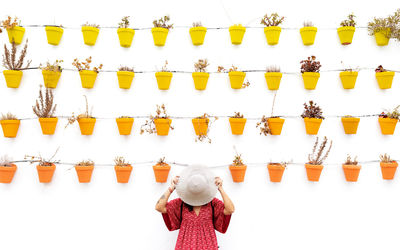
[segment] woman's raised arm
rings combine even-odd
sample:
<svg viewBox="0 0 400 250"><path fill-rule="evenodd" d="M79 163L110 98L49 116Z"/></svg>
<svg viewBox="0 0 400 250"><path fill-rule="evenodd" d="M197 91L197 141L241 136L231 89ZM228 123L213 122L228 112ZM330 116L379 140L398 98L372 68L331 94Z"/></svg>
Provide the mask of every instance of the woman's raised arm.
<svg viewBox="0 0 400 250"><path fill-rule="evenodd" d="M172 179L170 187L167 189L157 202L155 208L158 212L162 213L166 213L166 205L168 201L170 196L175 189L176 184L178 183L179 177L180 176L177 176Z"/></svg>
<svg viewBox="0 0 400 250"><path fill-rule="evenodd" d="M224 215L231 215L235 210L233 202L231 200L224 190L222 186L223 181L222 180L221 178L217 177L215 179L215 183L218 187L218 189L222 197L224 204Z"/></svg>

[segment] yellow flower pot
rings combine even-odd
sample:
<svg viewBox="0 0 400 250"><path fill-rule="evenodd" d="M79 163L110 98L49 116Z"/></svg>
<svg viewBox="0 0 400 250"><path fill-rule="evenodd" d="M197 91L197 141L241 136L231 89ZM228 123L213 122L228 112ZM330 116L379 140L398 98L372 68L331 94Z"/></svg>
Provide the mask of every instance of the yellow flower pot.
<svg viewBox="0 0 400 250"><path fill-rule="evenodd" d="M96 119L94 118L79 118L78 120L79 128L80 126L81 135L92 135L96 121Z"/></svg>
<svg viewBox="0 0 400 250"><path fill-rule="evenodd" d="M244 130L245 125L247 120L246 118L238 118L230 117L229 120L231 128L232 134L235 135L242 135Z"/></svg>
<svg viewBox="0 0 400 250"><path fill-rule="evenodd" d="M60 77L61 76L61 72L58 71L42 70L42 73L45 87L48 88L56 88Z"/></svg>
<svg viewBox="0 0 400 250"><path fill-rule="evenodd" d="M82 85L83 88L87 88L89 89L93 88L94 85L97 77L97 72L96 72L92 70L82 70L79 72L80 76Z"/></svg>
<svg viewBox="0 0 400 250"><path fill-rule="evenodd" d="M396 73L391 71L387 71L385 72L377 72L376 75L375 73L378 84L381 89L390 89L392 85L393 79L395 74Z"/></svg>
<svg viewBox="0 0 400 250"><path fill-rule="evenodd" d="M378 119L379 125L380 123L381 133L384 135L393 135L398 121L397 119L389 118L385 118L379 117Z"/></svg>
<svg viewBox="0 0 400 250"><path fill-rule="evenodd" d="M117 75L119 86L120 88L124 89L128 89L131 87L132 81L134 77L134 72L128 71L119 71L118 70Z"/></svg>
<svg viewBox="0 0 400 250"><path fill-rule="evenodd" d="M282 130L285 119L280 118L276 117L278 118L268 118L267 123L268 121L268 125L271 131L271 134L274 135L280 135Z"/></svg>
<svg viewBox="0 0 400 250"><path fill-rule="evenodd" d="M158 88L161 90L168 90L170 86L171 80L173 75L172 72L156 72L155 75L157 82Z"/></svg>
<svg viewBox="0 0 400 250"><path fill-rule="evenodd" d="M360 118L354 117L342 117L341 119L345 133L346 134L356 134L357 132L358 127L360 120Z"/></svg>
<svg viewBox="0 0 400 250"><path fill-rule="evenodd" d="M314 72L305 72L303 73L302 74L303 80L305 89L310 90L314 90L316 87L318 80L320 76L320 73Z"/></svg>
<svg viewBox="0 0 400 250"><path fill-rule="evenodd" d="M209 119L207 118L195 118L191 120L195 131L195 133L197 136L202 135L207 135L208 131Z"/></svg>
<svg viewBox="0 0 400 250"><path fill-rule="evenodd" d="M164 46L169 32L170 31L166 28L156 27L151 29L152 33L155 47L156 46Z"/></svg>
<svg viewBox="0 0 400 250"><path fill-rule="evenodd" d="M387 30L382 30L374 33L375 39L378 46L384 46L388 45L390 37L390 34L391 32L390 28L385 29Z"/></svg>
<svg viewBox="0 0 400 250"><path fill-rule="evenodd" d="M340 78L344 89L353 89L355 86L356 81L358 74L358 72L356 71L342 71L344 72L340 72Z"/></svg>
<svg viewBox="0 0 400 250"><path fill-rule="evenodd" d="M18 70L4 70L3 73L8 88L18 88L20 85L23 74L23 72Z"/></svg>
<svg viewBox="0 0 400 250"><path fill-rule="evenodd" d="M264 30L265 36L268 44L270 45L274 45L278 44L280 36L281 31L281 27L275 26L271 26L269 27L265 27Z"/></svg>
<svg viewBox="0 0 400 250"><path fill-rule="evenodd" d="M54 118L39 118L40 125L42 130L42 133L45 135L53 135L55 131L57 125L58 119L57 117L52 117Z"/></svg>
<svg viewBox="0 0 400 250"><path fill-rule="evenodd" d="M242 26L234 25L235 26L230 26L229 29L231 41L232 44L236 45L240 45L242 42L246 29L246 28Z"/></svg>
<svg viewBox="0 0 400 250"><path fill-rule="evenodd" d="M339 27L337 30L338 35L341 43L343 45L348 45L352 43L353 38L355 31L355 27L351 26L347 26L343 27Z"/></svg>
<svg viewBox="0 0 400 250"><path fill-rule="evenodd" d="M267 72L266 74L265 72L265 77L267 84L269 90L278 90L279 88L282 76L282 73L280 72Z"/></svg>
<svg viewBox="0 0 400 250"><path fill-rule="evenodd" d="M301 39L302 37L303 44L307 46L315 44L314 43L317 31L317 28L315 27L304 27L300 29Z"/></svg>
<svg viewBox="0 0 400 250"><path fill-rule="evenodd" d="M134 118L116 118L116 121L118 129L120 135L130 135L131 133L132 128L134 120Z"/></svg>
<svg viewBox="0 0 400 250"><path fill-rule="evenodd" d="M10 44L11 43L14 41L16 45L17 44L18 45L22 43L22 40L25 32L25 28L18 26L16 26L10 29L7 29L7 31Z"/></svg>
<svg viewBox="0 0 400 250"><path fill-rule="evenodd" d="M62 37L63 33L63 28L55 26L46 26L45 28L48 44L54 45L58 45Z"/></svg>
<svg viewBox="0 0 400 250"><path fill-rule="evenodd" d="M161 118L159 119L155 119L154 122L156 129L157 135L160 136L167 136L169 134L170 126L172 122L172 120L170 119Z"/></svg>
<svg viewBox="0 0 400 250"><path fill-rule="evenodd" d="M95 45L99 32L99 28L88 26L84 26L80 29L82 30L84 42L86 45L93 46Z"/></svg>
<svg viewBox="0 0 400 250"><path fill-rule="evenodd" d="M203 27L191 27L189 31L193 45L198 46L198 45L202 45L204 42L205 37L207 30L207 28Z"/></svg>
<svg viewBox="0 0 400 250"><path fill-rule="evenodd" d="M0 123L2 127L3 131L4 137L11 138L16 138L20 123L20 120L1 120Z"/></svg>
<svg viewBox="0 0 400 250"><path fill-rule="evenodd" d="M314 135L318 134L319 129L322 122L322 119L314 118L306 118L308 117L304 118L305 127L306 129L306 133L310 135Z"/></svg>
<svg viewBox="0 0 400 250"><path fill-rule="evenodd" d="M232 71L228 73L230 81L231 87L233 89L241 89L243 85L243 84L246 74L245 72L236 71Z"/></svg>
<svg viewBox="0 0 400 250"><path fill-rule="evenodd" d="M192 75L194 81L195 89L198 90L205 90L206 88L209 76L209 73L203 72L193 72Z"/></svg>
<svg viewBox="0 0 400 250"><path fill-rule="evenodd" d="M117 32L119 38L120 44L121 47L125 47L126 48L130 47L135 33L135 30L130 28L119 28L118 27Z"/></svg>

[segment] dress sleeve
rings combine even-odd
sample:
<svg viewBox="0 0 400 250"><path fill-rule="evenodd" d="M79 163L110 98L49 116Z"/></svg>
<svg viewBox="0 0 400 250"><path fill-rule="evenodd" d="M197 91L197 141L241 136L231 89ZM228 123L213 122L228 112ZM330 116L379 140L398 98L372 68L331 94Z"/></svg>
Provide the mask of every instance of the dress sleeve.
<svg viewBox="0 0 400 250"><path fill-rule="evenodd" d="M226 232L230 222L231 216L232 215L225 215L224 212L224 203L220 200L216 198L214 198L212 202L212 204L214 207L214 224L215 230L219 231L220 233L224 233Z"/></svg>
<svg viewBox="0 0 400 250"><path fill-rule="evenodd" d="M166 213L162 213L163 219L169 231L173 231L178 229L180 228L181 220L180 216L181 214L181 208L182 200L178 198L168 202L166 205L166 209L167 211Z"/></svg>

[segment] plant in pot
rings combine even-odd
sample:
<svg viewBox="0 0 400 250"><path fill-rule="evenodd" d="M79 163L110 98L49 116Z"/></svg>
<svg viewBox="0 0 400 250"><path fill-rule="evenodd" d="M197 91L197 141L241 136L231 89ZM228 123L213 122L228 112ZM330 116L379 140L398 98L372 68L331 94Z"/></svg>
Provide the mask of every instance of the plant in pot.
<svg viewBox="0 0 400 250"><path fill-rule="evenodd" d="M10 51L7 47L6 44L4 45L3 66L6 70L2 71L6 81L7 87L12 88L18 88L21 82L23 74L23 70L29 68L31 62L29 59L25 65L25 59L27 52L28 45L28 41L26 41L25 45L18 58L17 51L16 43L12 42Z"/></svg>
<svg viewBox="0 0 400 250"><path fill-rule="evenodd" d="M207 30L207 28L203 26L201 22L194 22L192 26L189 30L189 31L193 45L198 46L203 44Z"/></svg>
<svg viewBox="0 0 400 250"><path fill-rule="evenodd" d="M314 43L317 31L317 29L311 21L304 21L303 24L303 28L300 29L300 32L303 44L307 46L315 44Z"/></svg>
<svg viewBox="0 0 400 250"><path fill-rule="evenodd" d="M378 46L384 46L388 45L390 38L392 38L394 33L398 30L398 26L400 22L400 9L394 13L394 14L384 18L378 18L374 17L372 21L368 23L368 31L370 36L375 36L375 39Z"/></svg>
<svg viewBox="0 0 400 250"><path fill-rule="evenodd" d="M150 134L157 133L157 135L162 136L167 136L169 133L169 129L173 130L174 129L171 125L172 121L166 111L166 108L164 104L160 105L156 105L156 113L154 116L150 115L148 120L145 121L145 124L142 125L141 128L140 134L146 133Z"/></svg>
<svg viewBox="0 0 400 250"><path fill-rule="evenodd" d="M170 165L166 163L165 158L166 157L163 157L158 160L158 161L153 167L153 169L155 177L156 182L160 183L164 183L167 181L170 169L171 169Z"/></svg>
<svg viewBox="0 0 400 250"><path fill-rule="evenodd" d="M380 125L381 131L383 135L393 135L397 124L400 118L400 113L398 109L400 108L400 105L396 107L391 111L383 112L379 115L378 121Z"/></svg>
<svg viewBox="0 0 400 250"><path fill-rule="evenodd" d="M56 46L59 44L63 34L63 26L61 25L46 25L45 28L48 44Z"/></svg>
<svg viewBox="0 0 400 250"><path fill-rule="evenodd" d="M353 161L350 155L348 155L345 162L342 165L343 170L345 175L346 181L351 182L357 182L359 174L361 167L362 166L358 165L357 156L356 158L355 156Z"/></svg>
<svg viewBox="0 0 400 250"><path fill-rule="evenodd" d="M217 72L220 73L228 73L231 87L233 89L240 89L245 88L250 86L250 83L247 79L245 83L245 79L246 73L237 69L239 68L233 65L228 69L226 69L222 66L218 66L218 68Z"/></svg>
<svg viewBox="0 0 400 250"><path fill-rule="evenodd" d="M319 141L318 137L317 137L313 147L312 153L308 155L308 163L305 164L307 175L309 181L315 181L315 182L319 181L320 176L323 168L323 163L326 159L328 156L332 146L332 141L330 141L330 145L327 149L328 141L328 140L325 136L324 138L320 145L319 146Z"/></svg>
<svg viewBox="0 0 400 250"><path fill-rule="evenodd" d="M32 107L34 114L38 117L42 131L43 135L53 135L55 131L58 120L58 118L54 116L55 111L58 104L54 104L54 97L52 89L46 88L45 91L42 91L42 86L40 86L39 95L38 99L36 100L36 104Z"/></svg>
<svg viewBox="0 0 400 250"><path fill-rule="evenodd" d="M0 123L2 127L3 131L4 137L10 138L14 138L17 136L18 128L19 130L20 120L15 115L11 113L6 113L8 114L2 114L0 119Z"/></svg>
<svg viewBox="0 0 400 250"><path fill-rule="evenodd" d="M118 68L117 75L119 86L122 89L130 89L132 82L133 79L135 75L133 67L123 66L121 66Z"/></svg>
<svg viewBox="0 0 400 250"><path fill-rule="evenodd" d="M393 80L395 73L394 71L388 71L385 69L384 69L382 65L380 65L375 69L375 73L376 79L380 88L383 89L390 89L392 85Z"/></svg>
<svg viewBox="0 0 400 250"><path fill-rule="evenodd" d="M310 99L309 104L305 103L303 104L304 106L304 110L302 115L301 116L304 120L306 131L306 133L310 135L314 135L318 134L319 129L323 119L325 119L322 114L323 114L322 110L321 109L315 102L311 100Z"/></svg>
<svg viewBox="0 0 400 250"><path fill-rule="evenodd" d="M157 82L158 88L161 90L168 90L170 86L171 80L173 75L171 71L167 69L168 62L166 59L164 66L162 66L161 70L156 72L155 75Z"/></svg>
<svg viewBox="0 0 400 250"><path fill-rule="evenodd" d="M284 22L285 17L281 17L276 13L272 13L271 15L265 14L265 15L261 20L261 24L265 25L264 31L268 45L274 45L278 44L281 31L281 27L278 26Z"/></svg>
<svg viewBox="0 0 400 250"><path fill-rule="evenodd" d="M80 162L79 162L75 165L75 169L80 183L89 183L91 180L92 174L94 167L95 163L91 160L84 160Z"/></svg>
<svg viewBox="0 0 400 250"><path fill-rule="evenodd" d="M100 64L98 67L93 67L92 69L90 65L92 62L92 58L91 56L87 58L86 58L84 62L80 62L79 60L75 58L72 64L74 66L75 66L79 73L81 79L82 87L85 88L91 89L94 85L97 77L97 75L102 68L104 64Z"/></svg>
<svg viewBox="0 0 400 250"><path fill-rule="evenodd" d="M173 24L169 24L170 18L169 16L165 16L157 20L154 20L153 23L154 26L151 31L152 33L155 46L164 46L166 41L169 30L173 28Z"/></svg>
<svg viewBox="0 0 400 250"><path fill-rule="evenodd" d="M0 183L11 183L15 174L17 167L7 155L5 155L0 158Z"/></svg>
<svg viewBox="0 0 400 250"><path fill-rule="evenodd" d="M118 129L120 135L129 135L131 134L132 126L133 126L134 118L133 117L125 116L121 116L117 118L116 117L116 121Z"/></svg>
<svg viewBox="0 0 400 250"><path fill-rule="evenodd" d="M11 16L8 16L7 19L6 19L1 22L3 27L7 30L9 41L11 43L16 42L14 43L18 45L22 43L23 37L25 32L25 28L23 27L21 27L21 22L17 17L11 18Z"/></svg>
<svg viewBox="0 0 400 250"><path fill-rule="evenodd" d="M279 66L273 65L266 67L265 79L266 79L267 86L269 90L278 90L279 88L282 76L281 70Z"/></svg>
<svg viewBox="0 0 400 250"><path fill-rule="evenodd" d="M39 164L36 166L39 180L40 183L50 183L52 180L56 167L56 165L55 164L59 162L54 160L53 160L59 149L60 148L58 148L53 155L53 156L48 159L46 159L39 154L39 156L34 156L26 155L24 158L30 162L31 164L35 163Z"/></svg>
<svg viewBox="0 0 400 250"><path fill-rule="evenodd" d="M115 167L114 167L116 174L118 184L119 183L128 183L129 181L132 170L132 167L130 163L126 161L124 157L117 157L114 159Z"/></svg>
<svg viewBox="0 0 400 250"><path fill-rule="evenodd" d="M319 61L317 61L315 56L310 56L312 57L309 57L305 60L300 61L301 67L301 71L305 89L310 90L314 90L316 87L318 80L320 76L320 71L321 65Z"/></svg>
<svg viewBox="0 0 400 250"><path fill-rule="evenodd" d="M264 136L271 135L280 135L282 130L285 119L284 119L279 116L275 116L273 115L275 102L277 93L275 92L271 109L271 114L269 117L263 116L261 120L261 121L256 124L256 128L260 128L260 135L266 135Z"/></svg>
<svg viewBox="0 0 400 250"><path fill-rule="evenodd" d="M245 27L240 24L236 24L229 27L229 31L231 40L231 43L235 45L240 45L242 42L246 29Z"/></svg>
<svg viewBox="0 0 400 250"><path fill-rule="evenodd" d="M270 181L273 182L281 182L282 177L285 170L287 166L288 162L270 162L269 164L268 162L267 168L269 173Z"/></svg>
<svg viewBox="0 0 400 250"><path fill-rule="evenodd" d="M94 46L97 40L98 35L100 30L100 26L96 24L91 24L87 22L84 24L83 24L81 28L83 36L84 41L84 45L85 44L89 46Z"/></svg>
<svg viewBox="0 0 400 250"><path fill-rule="evenodd" d="M96 121L96 120L97 119L92 116L92 112L93 106L89 112L89 108L88 103L86 95L84 95L86 104L86 108L85 112L80 114L77 116L74 115L74 112L71 117L68 118L68 122L66 126L71 125L77 121L79 125L80 129L82 135L92 135Z"/></svg>
<svg viewBox="0 0 400 250"><path fill-rule="evenodd" d="M345 133L346 134L356 134L357 132L358 127L360 120L360 118L349 115L347 115L342 117L341 118L341 119Z"/></svg>
<svg viewBox="0 0 400 250"><path fill-rule="evenodd" d="M340 41L342 45L348 45L352 43L353 37L355 32L355 28L356 24L355 19L354 21L355 15L352 13L348 15L347 19L343 20L340 24L341 27L338 28L337 31Z"/></svg>
<svg viewBox="0 0 400 250"><path fill-rule="evenodd" d="M231 129L233 135L242 135L244 130L245 125L247 120L240 112L234 112L234 115L229 118L229 121Z"/></svg>
<svg viewBox="0 0 400 250"><path fill-rule="evenodd" d="M201 116L199 116L192 119L192 123L195 131L196 137L195 142L201 141L200 142L206 141L210 144L212 140L208 136L210 128L212 124L211 117L209 114L205 113ZM215 122L219 118L217 117L213 117Z"/></svg>
<svg viewBox="0 0 400 250"><path fill-rule="evenodd" d="M391 159L391 157L385 153L384 155L380 155L380 165L382 174L382 178L386 180L391 180L393 179L397 169L398 165L397 161Z"/></svg>
<svg viewBox="0 0 400 250"><path fill-rule="evenodd" d="M234 158L233 163L229 166L229 170L230 170L232 176L233 182L243 182L244 180L247 167L243 162L242 157L241 159L241 154L238 154L236 151L236 154Z"/></svg>
<svg viewBox="0 0 400 250"><path fill-rule="evenodd" d="M206 72L206 68L210 65L209 64L207 59L199 59L198 62L197 62L194 64L195 72L192 73L192 77L194 82L195 88L197 90L205 90L206 88L209 76L209 74L210 73Z"/></svg>
<svg viewBox="0 0 400 250"><path fill-rule="evenodd" d="M121 21L118 25L117 33L119 38L120 46L122 47L129 48L131 45L135 32L135 30L131 28L129 28L130 24L130 17L128 16L124 16L121 20Z"/></svg>
<svg viewBox="0 0 400 250"><path fill-rule="evenodd" d="M62 72L62 68L60 64L64 61L62 60L57 60L53 63L47 62L43 67L41 63L39 67L42 71L43 78L45 87L48 88L56 88L60 77Z"/></svg>
<svg viewBox="0 0 400 250"><path fill-rule="evenodd" d="M353 69L355 68L347 67L343 66L343 68L339 75L344 89L352 89L356 86L355 85L358 75L358 73L359 69L357 68ZM343 65L343 62L342 63Z"/></svg>

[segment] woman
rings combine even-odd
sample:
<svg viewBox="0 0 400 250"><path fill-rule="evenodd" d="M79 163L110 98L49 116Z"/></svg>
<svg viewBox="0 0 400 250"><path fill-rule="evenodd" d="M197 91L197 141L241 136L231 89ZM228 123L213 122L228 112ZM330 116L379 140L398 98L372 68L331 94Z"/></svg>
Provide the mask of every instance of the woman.
<svg viewBox="0 0 400 250"><path fill-rule="evenodd" d="M161 197L156 204L156 210L161 213L167 228L171 231L180 229L175 249L207 250L218 249L218 245L215 230L225 234L230 221L231 215L234 211L234 205L222 187L223 182L219 177L215 177L206 167L196 166L185 168L180 176L176 176L171 182L170 186ZM180 198L175 199L168 202L168 199L175 189L177 189L177 193ZM220 192L223 202L215 197L217 190Z"/></svg>

